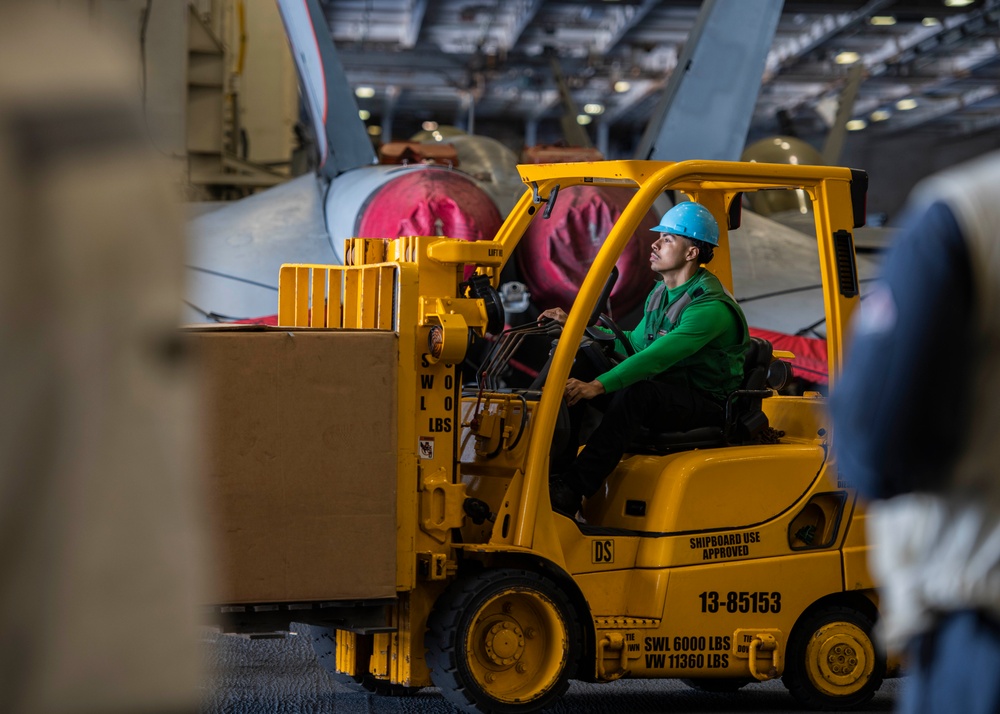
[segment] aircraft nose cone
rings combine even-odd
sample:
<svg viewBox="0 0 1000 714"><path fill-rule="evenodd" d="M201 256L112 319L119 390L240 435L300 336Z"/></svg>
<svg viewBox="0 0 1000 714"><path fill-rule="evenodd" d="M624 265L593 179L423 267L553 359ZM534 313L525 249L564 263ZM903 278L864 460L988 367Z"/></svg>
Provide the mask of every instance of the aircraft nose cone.
<svg viewBox="0 0 1000 714"><path fill-rule="evenodd" d="M392 238L411 235L438 235L467 240L492 240L503 221L491 198L471 178L453 170L429 167L425 170L408 172L392 179L379 188L363 208L357 229L357 236L369 238Z"/></svg>

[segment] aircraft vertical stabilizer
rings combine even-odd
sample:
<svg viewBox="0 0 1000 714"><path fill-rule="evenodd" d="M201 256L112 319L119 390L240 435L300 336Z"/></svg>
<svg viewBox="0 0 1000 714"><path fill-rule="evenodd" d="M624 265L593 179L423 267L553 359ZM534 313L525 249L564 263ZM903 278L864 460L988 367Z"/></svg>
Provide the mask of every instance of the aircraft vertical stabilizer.
<svg viewBox="0 0 1000 714"><path fill-rule="evenodd" d="M277 0L300 79L300 86L314 128L319 154L319 173L330 179L347 170L376 163L377 159L363 123L358 119L358 108L333 42L330 30L317 0Z"/></svg>
<svg viewBox="0 0 1000 714"><path fill-rule="evenodd" d="M634 158L673 161L693 159L738 160L743 149L760 86L767 56L782 9L783 0L743 0L738 3L725 0L704 0L701 10L658 107L648 126Z"/></svg>

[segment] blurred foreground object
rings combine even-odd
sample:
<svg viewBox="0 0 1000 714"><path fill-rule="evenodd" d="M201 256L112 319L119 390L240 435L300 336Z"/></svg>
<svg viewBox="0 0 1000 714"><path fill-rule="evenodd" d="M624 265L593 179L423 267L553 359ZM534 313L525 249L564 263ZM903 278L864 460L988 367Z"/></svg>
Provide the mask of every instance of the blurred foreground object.
<svg viewBox="0 0 1000 714"><path fill-rule="evenodd" d="M832 404L842 474L869 497L879 499L870 510L871 568L882 586L883 634L890 649L908 648L909 673L899 705L902 711L1000 712L1000 536L1000 399L1000 249L999 152L930 178L917 187L911 199L908 219L886 257L882 282L865 303L855 324L855 340Z"/></svg>
<svg viewBox="0 0 1000 714"><path fill-rule="evenodd" d="M0 32L0 390L0 689L4 712L197 712L199 682L197 604L203 600L199 524L194 503L194 404L188 366L175 335L182 278L182 239L173 207L145 146L132 65L107 49L108 37L91 38L87 18L68 11L41 13L24 3L4 8Z"/></svg>

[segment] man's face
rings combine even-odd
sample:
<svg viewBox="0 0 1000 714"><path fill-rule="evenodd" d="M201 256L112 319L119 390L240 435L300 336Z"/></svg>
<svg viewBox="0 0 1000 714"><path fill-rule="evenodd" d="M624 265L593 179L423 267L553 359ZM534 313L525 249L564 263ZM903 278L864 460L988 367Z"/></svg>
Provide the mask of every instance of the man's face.
<svg viewBox="0 0 1000 714"><path fill-rule="evenodd" d="M653 243L650 259L650 265L653 271L660 273L680 269L692 258L691 253L696 260L697 250L692 242L685 237L667 233L660 233L660 237Z"/></svg>

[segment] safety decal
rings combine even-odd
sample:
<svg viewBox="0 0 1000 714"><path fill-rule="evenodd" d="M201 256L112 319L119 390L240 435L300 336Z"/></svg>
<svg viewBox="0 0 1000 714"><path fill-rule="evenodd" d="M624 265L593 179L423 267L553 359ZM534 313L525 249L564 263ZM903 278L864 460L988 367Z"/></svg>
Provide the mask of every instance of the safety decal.
<svg viewBox="0 0 1000 714"><path fill-rule="evenodd" d="M419 438L418 443L419 457L422 459L433 460L434 456L434 438L432 437L423 436Z"/></svg>
<svg viewBox="0 0 1000 714"><path fill-rule="evenodd" d="M647 669L698 669L703 668L714 669L727 668L729 664L729 654L731 639L728 635L710 636L646 636L644 642L645 661Z"/></svg>
<svg viewBox="0 0 1000 714"><path fill-rule="evenodd" d="M609 564L614 562L614 539L600 540L593 541L592 564Z"/></svg>
<svg viewBox="0 0 1000 714"><path fill-rule="evenodd" d="M689 539L691 550L702 550L702 560L726 559L748 556L750 552L750 545L760 543L760 531L747 531L736 533L694 537Z"/></svg>

